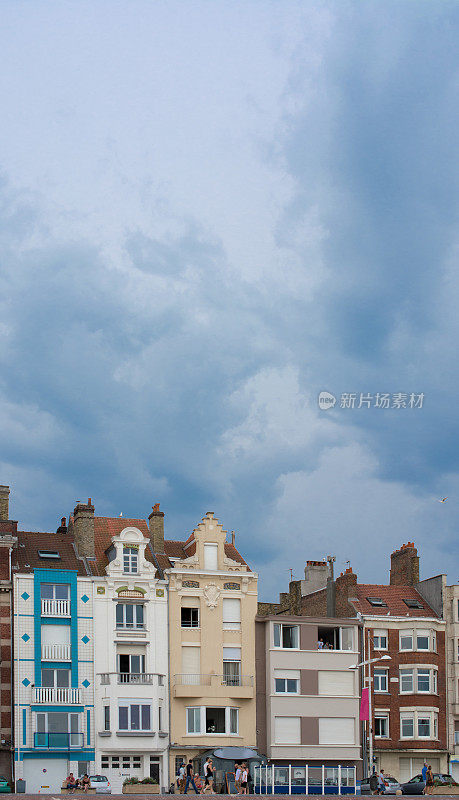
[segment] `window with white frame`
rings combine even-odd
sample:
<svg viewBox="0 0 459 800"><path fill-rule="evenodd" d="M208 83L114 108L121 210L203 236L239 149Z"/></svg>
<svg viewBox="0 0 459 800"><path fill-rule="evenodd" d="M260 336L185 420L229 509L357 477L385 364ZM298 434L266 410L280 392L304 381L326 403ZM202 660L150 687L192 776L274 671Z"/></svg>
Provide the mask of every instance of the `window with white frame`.
<svg viewBox="0 0 459 800"><path fill-rule="evenodd" d="M275 670L274 674L275 688L275 694L299 694L300 674L300 670Z"/></svg>
<svg viewBox="0 0 459 800"><path fill-rule="evenodd" d="M412 650L421 652L436 651L436 635L435 631L428 629L412 629L408 630L401 630L399 638L399 647L400 651L410 651Z"/></svg>
<svg viewBox="0 0 459 800"><path fill-rule="evenodd" d="M277 623L274 623L273 627L274 629L274 647L285 649L299 649L299 627L295 625L289 625Z"/></svg>
<svg viewBox="0 0 459 800"><path fill-rule="evenodd" d="M59 688L66 688L70 687L70 669L52 668L44 668L42 671L42 687Z"/></svg>
<svg viewBox="0 0 459 800"><path fill-rule="evenodd" d="M211 571L218 571L218 544L214 543L205 543L204 546L204 569Z"/></svg>
<svg viewBox="0 0 459 800"><path fill-rule="evenodd" d="M181 628L199 628L199 607L181 607Z"/></svg>
<svg viewBox="0 0 459 800"><path fill-rule="evenodd" d="M388 631L384 629L374 629L373 634L373 643L374 649L383 650L387 650L388 642Z"/></svg>
<svg viewBox="0 0 459 800"><path fill-rule="evenodd" d="M209 735L238 735L239 731L239 709L236 707L212 707L200 706L186 708L186 730L188 735L204 734Z"/></svg>
<svg viewBox="0 0 459 800"><path fill-rule="evenodd" d="M36 730L34 736L34 744L38 747L56 748L75 747L81 746L80 723L80 714L76 713L68 713L60 711L53 712L40 712L36 713Z"/></svg>
<svg viewBox="0 0 459 800"><path fill-rule="evenodd" d="M436 739L438 736L438 713L433 710L431 711L419 710L408 712L402 712L400 715L400 727L401 739Z"/></svg>
<svg viewBox="0 0 459 800"><path fill-rule="evenodd" d="M419 652L421 650L424 651L428 651L430 648L430 630L417 629L416 632L416 648Z"/></svg>
<svg viewBox="0 0 459 800"><path fill-rule="evenodd" d="M400 694L437 694L437 670L434 668L418 666L414 667L400 669Z"/></svg>
<svg viewBox="0 0 459 800"><path fill-rule="evenodd" d="M116 604L116 625L117 629L144 629L144 604L132 604L120 602Z"/></svg>
<svg viewBox="0 0 459 800"><path fill-rule="evenodd" d="M400 631L399 647L400 651L409 650L413 650L413 631Z"/></svg>
<svg viewBox="0 0 459 800"><path fill-rule="evenodd" d="M134 574L138 573L138 561L139 551L138 547L130 545L125 545L123 548L123 567L124 573L129 574Z"/></svg>
<svg viewBox="0 0 459 800"><path fill-rule="evenodd" d="M223 647L223 683L228 686L237 686L241 685L241 647Z"/></svg>
<svg viewBox="0 0 459 800"><path fill-rule="evenodd" d="M110 705L106 703L103 707L103 717L104 731L110 731Z"/></svg>
<svg viewBox="0 0 459 800"><path fill-rule="evenodd" d="M42 583L40 587L41 599L60 600L68 600L70 595L70 584L62 584Z"/></svg>
<svg viewBox="0 0 459 800"><path fill-rule="evenodd" d="M241 626L241 601L237 598L224 598L222 606L223 616L223 629L230 630L240 630Z"/></svg>
<svg viewBox="0 0 459 800"><path fill-rule="evenodd" d="M388 669L375 668L373 675L374 685L374 689L375 693L380 693L388 691Z"/></svg>
<svg viewBox="0 0 459 800"><path fill-rule="evenodd" d="M374 719L374 734L375 738L389 738L389 714L385 712L376 712Z"/></svg>
<svg viewBox="0 0 459 800"><path fill-rule="evenodd" d="M119 700L119 731L151 731L151 704L143 701L137 701Z"/></svg>
<svg viewBox="0 0 459 800"><path fill-rule="evenodd" d="M201 734L201 707L192 707L186 709L187 734Z"/></svg>

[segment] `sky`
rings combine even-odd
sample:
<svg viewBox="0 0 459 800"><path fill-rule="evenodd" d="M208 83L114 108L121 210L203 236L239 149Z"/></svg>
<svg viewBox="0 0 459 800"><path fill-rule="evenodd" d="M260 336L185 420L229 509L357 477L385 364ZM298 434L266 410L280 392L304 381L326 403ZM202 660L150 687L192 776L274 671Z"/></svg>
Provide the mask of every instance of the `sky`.
<svg viewBox="0 0 459 800"><path fill-rule="evenodd" d="M387 582L391 551L412 540L419 549L422 577L446 572L450 583L458 582L459 445L457 343L459 338L458 171L459 4L448 0L322 0L192 0L2 0L0 54L0 482L11 486L10 514L24 530L54 530L80 499L92 498L99 516L147 517L154 503L161 502L168 539L186 538L209 509L214 512L260 578L260 599L275 601L291 577L303 578L305 561L335 554L338 573L350 563L362 582ZM337 401L330 407L319 407L319 392L329 392Z"/></svg>

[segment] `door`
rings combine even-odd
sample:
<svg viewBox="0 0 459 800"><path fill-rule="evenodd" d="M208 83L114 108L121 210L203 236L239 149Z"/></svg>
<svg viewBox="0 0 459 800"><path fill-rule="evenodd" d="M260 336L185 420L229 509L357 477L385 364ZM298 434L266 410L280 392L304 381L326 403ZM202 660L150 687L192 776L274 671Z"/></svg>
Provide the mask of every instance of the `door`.
<svg viewBox="0 0 459 800"><path fill-rule="evenodd" d="M60 794L62 784L69 774L69 763L67 759L25 759L23 763L23 773L26 784L26 790L27 794Z"/></svg>
<svg viewBox="0 0 459 800"><path fill-rule="evenodd" d="M150 757L150 776L157 785L160 785L160 767L158 758Z"/></svg>

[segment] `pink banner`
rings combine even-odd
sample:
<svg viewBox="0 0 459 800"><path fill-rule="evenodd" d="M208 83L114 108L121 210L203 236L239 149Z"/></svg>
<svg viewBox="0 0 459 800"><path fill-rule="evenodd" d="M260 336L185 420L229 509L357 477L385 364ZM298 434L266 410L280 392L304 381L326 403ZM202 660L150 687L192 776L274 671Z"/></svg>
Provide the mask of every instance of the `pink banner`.
<svg viewBox="0 0 459 800"><path fill-rule="evenodd" d="M368 687L362 689L362 692L360 708L360 721L369 721L369 691Z"/></svg>

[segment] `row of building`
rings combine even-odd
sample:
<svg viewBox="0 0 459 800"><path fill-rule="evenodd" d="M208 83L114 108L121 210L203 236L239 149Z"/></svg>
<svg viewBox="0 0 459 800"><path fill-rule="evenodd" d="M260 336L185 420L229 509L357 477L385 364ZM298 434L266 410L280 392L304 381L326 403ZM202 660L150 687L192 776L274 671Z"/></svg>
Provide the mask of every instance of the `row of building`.
<svg viewBox="0 0 459 800"><path fill-rule="evenodd" d="M183 760L193 760L198 770L205 755L212 753L221 772L230 771L240 756L256 764L295 765L295 774L321 772L356 768L358 776L366 772L369 742L373 744L374 764L404 781L419 772L426 758L435 770L459 775L459 586L447 586L445 575L419 581L419 558L412 542L392 553L389 585L360 584L351 568L335 578L332 559L306 562L304 580L292 581L277 603L258 603L257 576L211 511L183 542L164 539L164 515L156 504L147 519L97 517L91 500L78 504L53 533L22 531L9 516L9 487L0 485L0 772L14 780L25 779L27 792L57 792L68 772L107 775L115 792L128 780L150 778L160 790L170 787ZM365 679L371 688L371 723L360 722L360 702ZM372 660L367 672L357 664Z"/></svg>

